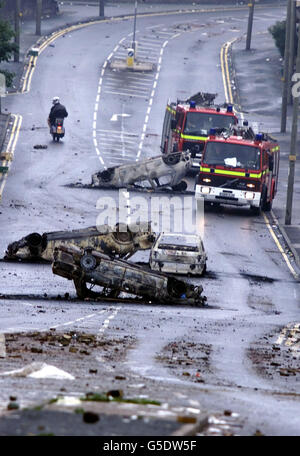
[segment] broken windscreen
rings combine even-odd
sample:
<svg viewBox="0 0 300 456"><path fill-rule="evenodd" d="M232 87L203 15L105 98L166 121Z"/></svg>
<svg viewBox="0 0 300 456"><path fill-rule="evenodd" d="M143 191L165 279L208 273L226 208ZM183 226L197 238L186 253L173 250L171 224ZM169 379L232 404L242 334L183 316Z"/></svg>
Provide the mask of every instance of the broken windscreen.
<svg viewBox="0 0 300 456"><path fill-rule="evenodd" d="M252 146L238 144L215 142L208 142L206 145L205 154L204 152L203 162L208 165L216 165L232 167L237 168L257 170L260 169L260 152L259 148Z"/></svg>
<svg viewBox="0 0 300 456"><path fill-rule="evenodd" d="M198 236L170 235L163 235L160 239L159 245L158 248L165 248L174 249L187 248L191 248L197 250L199 246L199 241L197 237Z"/></svg>
<svg viewBox="0 0 300 456"><path fill-rule="evenodd" d="M202 135L207 136L212 128L222 128L226 129L235 124L235 119L233 116L229 115L215 114L199 112L188 112L186 118L184 129L184 134L195 135Z"/></svg>

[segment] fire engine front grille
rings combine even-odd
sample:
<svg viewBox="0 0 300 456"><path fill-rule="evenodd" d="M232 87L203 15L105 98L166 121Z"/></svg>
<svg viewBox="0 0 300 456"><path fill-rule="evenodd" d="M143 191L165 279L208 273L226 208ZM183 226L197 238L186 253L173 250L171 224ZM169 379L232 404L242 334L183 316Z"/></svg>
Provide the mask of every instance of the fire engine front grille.
<svg viewBox="0 0 300 456"><path fill-rule="evenodd" d="M260 182L255 180L237 178L225 176L221 176L212 174L204 173L200 173L198 184L206 185L224 188L226 191L226 188L248 191L260 191ZM207 182L202 180L207 178L211 179L211 182L207 183ZM252 184L255 186L250 188L246 184Z"/></svg>
<svg viewBox="0 0 300 456"><path fill-rule="evenodd" d="M217 196L214 197L217 199L219 199L231 201L238 201L238 198L222 195L222 196L217 195Z"/></svg>

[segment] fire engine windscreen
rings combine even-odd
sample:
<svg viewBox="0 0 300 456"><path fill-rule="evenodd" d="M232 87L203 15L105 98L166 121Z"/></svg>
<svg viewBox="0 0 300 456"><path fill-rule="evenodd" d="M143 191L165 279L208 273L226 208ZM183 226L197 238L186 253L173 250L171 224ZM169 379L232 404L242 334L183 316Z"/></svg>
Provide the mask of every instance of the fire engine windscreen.
<svg viewBox="0 0 300 456"><path fill-rule="evenodd" d="M235 119L233 116L216 114L197 112L188 112L186 118L184 129L184 133L191 135L208 135L211 128L222 128L226 129L235 123Z"/></svg>
<svg viewBox="0 0 300 456"><path fill-rule="evenodd" d="M230 143L212 142L208 142L206 146L205 154L203 160L204 163L208 165L216 165L225 166L237 168L257 170L260 169L260 151L257 147L245 145L234 144Z"/></svg>

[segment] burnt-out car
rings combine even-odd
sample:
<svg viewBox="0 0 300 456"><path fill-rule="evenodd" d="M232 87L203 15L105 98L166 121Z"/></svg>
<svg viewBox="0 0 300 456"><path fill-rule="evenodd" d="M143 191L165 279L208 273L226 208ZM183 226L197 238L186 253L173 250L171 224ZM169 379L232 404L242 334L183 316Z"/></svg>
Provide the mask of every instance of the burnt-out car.
<svg viewBox="0 0 300 456"><path fill-rule="evenodd" d="M100 252L90 249L82 249L72 246L59 246L55 249L52 267L53 273L69 280L73 280L78 297L82 299L89 298L98 298L107 297L116 298L122 293L137 297L141 297L149 301L161 304L176 304L183 305L187 304L193 306L204 305L206 301L206 297L202 295L203 287L200 285L196 286L165 274L157 273L125 260L114 259ZM100 291L96 291L98 286Z"/></svg>
<svg viewBox="0 0 300 456"><path fill-rule="evenodd" d="M92 175L92 186L102 188L127 188L131 186L138 186L142 188L156 190L167 188L177 191L185 191L187 187L187 182L183 179L187 174L191 165L191 155L187 152L179 152L153 157L139 161L105 169Z"/></svg>
<svg viewBox="0 0 300 456"><path fill-rule="evenodd" d="M33 261L42 260L52 262L54 249L59 245L75 245L79 247L89 247L112 256L117 256L123 258L128 258L139 250L145 250L150 249L155 238L155 234L151 230L151 224L148 222L142 222L139 224L118 224L113 227L102 225L74 230L59 231L40 234L35 232L29 234L17 241L10 243L7 248L5 255L5 260L28 260Z"/></svg>
<svg viewBox="0 0 300 456"><path fill-rule="evenodd" d="M201 237L196 234L161 233L158 236L151 249L150 256L150 266L152 270L157 271L177 274L200 275L204 274L206 270L206 265L207 257Z"/></svg>

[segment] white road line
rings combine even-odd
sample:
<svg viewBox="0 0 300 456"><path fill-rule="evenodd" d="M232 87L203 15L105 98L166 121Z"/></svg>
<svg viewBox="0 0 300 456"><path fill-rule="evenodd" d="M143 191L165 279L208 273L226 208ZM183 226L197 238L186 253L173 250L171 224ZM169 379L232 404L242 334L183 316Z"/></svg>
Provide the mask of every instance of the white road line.
<svg viewBox="0 0 300 456"><path fill-rule="evenodd" d="M149 26L145 28L148 29L149 29L149 30L157 28L164 26L164 24L157 24L159 25Z"/></svg>
<svg viewBox="0 0 300 456"><path fill-rule="evenodd" d="M0 358L4 358L6 357L6 353L5 334L0 334Z"/></svg>
<svg viewBox="0 0 300 456"><path fill-rule="evenodd" d="M148 92L146 89L138 86L133 86L131 85L127 87L129 88L125 88L121 89L129 93L130 92L143 94L147 94ZM104 87L105 92L106 92L106 88L112 90L115 88L116 90L119 88L117 84L113 83L106 83Z"/></svg>
<svg viewBox="0 0 300 456"><path fill-rule="evenodd" d="M110 138L105 137L101 138L101 144L104 145L108 144L108 145L112 144L116 144L116 138ZM136 144L136 141L132 141L126 138L127 139L123 138L125 139L121 142L123 142L130 145L131 143L132 145ZM121 135L121 132L120 133Z"/></svg>
<svg viewBox="0 0 300 456"><path fill-rule="evenodd" d="M145 98L145 96L132 94L125 93L120 92L110 91L105 90L104 92L106 93L118 95L125 96L129 96L139 98Z"/></svg>
<svg viewBox="0 0 300 456"><path fill-rule="evenodd" d="M116 133L120 133L120 131L116 130L109 130L103 129L99 129L96 131L103 132L107 132L111 134ZM124 132L126 135L134 137L138 137L138 135L132 132Z"/></svg>
<svg viewBox="0 0 300 456"><path fill-rule="evenodd" d="M114 319L120 309L120 307L117 307L113 312L104 322L99 330L98 335L99 338L101 334L103 334L108 327L110 322Z"/></svg>
<svg viewBox="0 0 300 456"><path fill-rule="evenodd" d="M62 326L68 326L80 321L84 321L84 320L92 318L98 315L104 314L103 313L107 310L101 310L101 311L91 314L88 315L74 320L58 324L50 327L51 328L58 328ZM40 332L48 331L49 329L50 328L46 328L44 329L39 329L39 333Z"/></svg>
<svg viewBox="0 0 300 456"><path fill-rule="evenodd" d="M140 77L129 77L128 80L129 83L141 84L145 85L150 86L152 82L152 78L148 80L145 80ZM124 82L122 81L120 81L114 78L107 78L107 82L114 82L115 84L119 84Z"/></svg>
<svg viewBox="0 0 300 456"><path fill-rule="evenodd" d="M141 48L151 48L149 49L160 48L161 46L161 44L160 43L156 44L147 44L147 42L143 41L139 41L139 46L138 51L140 47Z"/></svg>
<svg viewBox="0 0 300 456"><path fill-rule="evenodd" d="M152 81L152 76L148 76L144 74L136 75L132 74L131 76L131 74L126 77L129 79L137 79L139 80L150 81L148 82Z"/></svg>

